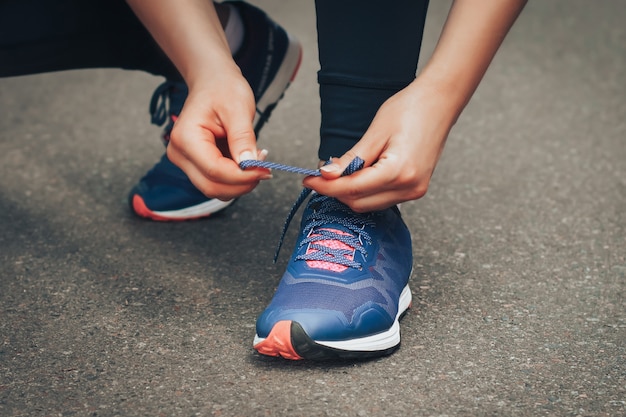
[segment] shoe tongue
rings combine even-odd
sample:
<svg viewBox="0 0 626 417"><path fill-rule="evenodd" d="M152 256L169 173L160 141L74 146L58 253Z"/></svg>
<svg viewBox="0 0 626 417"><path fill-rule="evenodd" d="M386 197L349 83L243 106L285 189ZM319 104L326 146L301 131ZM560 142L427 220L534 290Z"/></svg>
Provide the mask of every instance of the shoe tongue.
<svg viewBox="0 0 626 417"><path fill-rule="evenodd" d="M333 255L327 254L328 260L307 260L306 262L309 267L313 269L320 269L339 273L345 271L349 267L339 264L332 261ZM330 238L326 239L315 241L315 245L323 246L331 249L349 251L351 252L342 256L353 262L355 252L354 248L339 240ZM323 227L317 230L321 230L343 236L351 236L351 234L341 230L329 227ZM310 244L305 254L309 255L320 251ZM313 232L310 237L321 236L321 234Z"/></svg>

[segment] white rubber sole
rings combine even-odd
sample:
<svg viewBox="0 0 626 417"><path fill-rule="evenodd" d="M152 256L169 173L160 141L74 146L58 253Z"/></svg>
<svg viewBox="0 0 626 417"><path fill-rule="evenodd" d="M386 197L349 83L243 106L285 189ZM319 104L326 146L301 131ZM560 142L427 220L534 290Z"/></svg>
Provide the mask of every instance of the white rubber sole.
<svg viewBox="0 0 626 417"><path fill-rule="evenodd" d="M400 326L399 321L402 316L411 305L412 299L412 294L408 284L407 284L400 295L398 311L397 315L393 324L389 330L371 336L343 341L327 341L313 340L316 344L341 351L352 352L373 352L384 351L394 348L400 344ZM266 339L255 335L253 347L261 343Z"/></svg>
<svg viewBox="0 0 626 417"><path fill-rule="evenodd" d="M366 352L381 351L396 347L400 342L400 329L399 320L403 313L410 307L412 299L412 294L408 284L403 290L400 296L398 313L392 326L389 330L378 334L357 339L353 339L348 341L314 341L318 344L331 348L346 351L361 351Z"/></svg>
<svg viewBox="0 0 626 417"><path fill-rule="evenodd" d="M223 201L216 199L211 199L203 203L178 210L166 211L150 211L154 214L165 219L178 220L195 219L193 218L205 217L222 210L232 204L236 200Z"/></svg>

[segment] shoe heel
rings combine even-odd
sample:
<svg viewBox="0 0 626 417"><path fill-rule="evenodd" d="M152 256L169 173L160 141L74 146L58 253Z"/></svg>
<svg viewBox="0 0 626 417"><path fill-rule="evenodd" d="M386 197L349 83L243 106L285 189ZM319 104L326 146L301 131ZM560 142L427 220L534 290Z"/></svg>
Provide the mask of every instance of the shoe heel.
<svg viewBox="0 0 626 417"><path fill-rule="evenodd" d="M255 117L255 126L258 119L268 120L269 113L283 96L286 89L288 88L295 78L299 69L302 59L302 48L300 42L294 37L288 34L288 45L283 63L273 79L263 94L259 99L257 105L257 113Z"/></svg>

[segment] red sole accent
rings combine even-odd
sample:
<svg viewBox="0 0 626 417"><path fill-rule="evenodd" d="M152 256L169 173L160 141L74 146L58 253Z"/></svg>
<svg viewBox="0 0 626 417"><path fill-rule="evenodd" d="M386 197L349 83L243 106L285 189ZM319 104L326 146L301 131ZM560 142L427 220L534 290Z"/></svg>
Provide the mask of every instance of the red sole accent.
<svg viewBox="0 0 626 417"><path fill-rule="evenodd" d="M299 50L299 54L298 61L295 68L290 80L290 83L294 81L301 65L303 57L303 50L301 46L300 46Z"/></svg>
<svg viewBox="0 0 626 417"><path fill-rule="evenodd" d="M275 324L267 338L253 347L259 352L259 353L270 356L282 357L291 360L299 360L303 359L294 349L291 343L291 321L280 321Z"/></svg>
<svg viewBox="0 0 626 417"><path fill-rule="evenodd" d="M211 216L209 215L183 218L178 219L161 216L155 213L148 208L142 198L137 193L133 197L132 202L133 210L138 216L156 221L176 221L180 222L189 220L193 220L203 218Z"/></svg>

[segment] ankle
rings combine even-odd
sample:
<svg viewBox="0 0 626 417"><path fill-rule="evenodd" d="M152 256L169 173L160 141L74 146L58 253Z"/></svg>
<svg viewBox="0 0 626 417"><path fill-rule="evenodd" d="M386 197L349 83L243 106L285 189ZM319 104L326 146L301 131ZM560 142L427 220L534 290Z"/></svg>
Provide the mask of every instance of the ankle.
<svg viewBox="0 0 626 417"><path fill-rule="evenodd" d="M214 2L215 8L222 27L228 42L231 54L235 55L238 51L243 43L244 33L245 30L244 25L238 10L231 4Z"/></svg>

